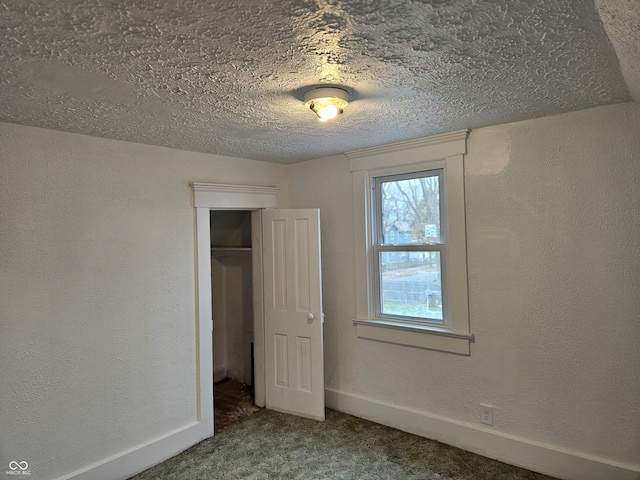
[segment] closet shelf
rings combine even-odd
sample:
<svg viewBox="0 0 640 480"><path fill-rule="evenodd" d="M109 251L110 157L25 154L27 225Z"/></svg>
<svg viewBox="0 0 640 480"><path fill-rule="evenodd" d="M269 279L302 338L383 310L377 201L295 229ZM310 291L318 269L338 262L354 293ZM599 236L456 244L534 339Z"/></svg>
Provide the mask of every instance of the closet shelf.
<svg viewBox="0 0 640 480"><path fill-rule="evenodd" d="M211 247L211 251L249 251L253 248L249 247Z"/></svg>

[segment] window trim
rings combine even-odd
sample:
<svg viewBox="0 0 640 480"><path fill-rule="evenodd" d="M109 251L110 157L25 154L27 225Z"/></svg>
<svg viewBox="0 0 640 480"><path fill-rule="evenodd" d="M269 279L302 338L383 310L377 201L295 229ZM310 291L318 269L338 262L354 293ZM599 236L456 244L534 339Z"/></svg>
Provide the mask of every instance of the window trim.
<svg viewBox="0 0 640 480"><path fill-rule="evenodd" d="M470 344L473 340L469 324L465 213L464 196L464 158L468 129L455 132L377 147L345 152L350 161L353 185L355 255L356 279L356 316L353 320L358 337L369 339L466 355L470 354ZM372 184L372 178L394 174L417 172L443 168L443 184L445 217L441 217L446 229L443 233L447 242L443 260L446 266L446 300L450 317L448 325L427 323L421 324L376 317L375 279L375 264L372 260L374 228Z"/></svg>

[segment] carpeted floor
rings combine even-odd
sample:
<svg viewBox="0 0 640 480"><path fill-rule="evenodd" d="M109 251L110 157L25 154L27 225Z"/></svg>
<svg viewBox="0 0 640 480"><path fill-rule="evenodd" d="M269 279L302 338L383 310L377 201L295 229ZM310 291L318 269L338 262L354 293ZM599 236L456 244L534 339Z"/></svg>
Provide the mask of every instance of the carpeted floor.
<svg viewBox="0 0 640 480"><path fill-rule="evenodd" d="M303 480L335 479L402 480L552 480L546 476L491 460L468 452L328 409L326 422L318 422L263 409L227 428L221 433L134 477L135 480L167 479L182 480L298 479Z"/></svg>

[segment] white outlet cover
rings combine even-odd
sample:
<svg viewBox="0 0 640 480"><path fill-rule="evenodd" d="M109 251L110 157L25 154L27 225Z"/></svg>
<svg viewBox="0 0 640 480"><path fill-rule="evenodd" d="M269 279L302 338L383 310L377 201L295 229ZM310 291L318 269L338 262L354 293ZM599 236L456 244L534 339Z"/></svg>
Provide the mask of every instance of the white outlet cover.
<svg viewBox="0 0 640 480"><path fill-rule="evenodd" d="M488 425L493 425L493 413L494 407L489 405L484 404L480 404L480 411L481 423Z"/></svg>

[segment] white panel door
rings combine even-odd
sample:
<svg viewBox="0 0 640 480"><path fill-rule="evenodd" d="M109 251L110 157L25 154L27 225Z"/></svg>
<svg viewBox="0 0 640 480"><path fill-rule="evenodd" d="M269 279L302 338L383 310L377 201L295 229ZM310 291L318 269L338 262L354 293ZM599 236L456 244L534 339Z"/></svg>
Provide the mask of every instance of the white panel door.
<svg viewBox="0 0 640 480"><path fill-rule="evenodd" d="M321 420L325 419L323 355L323 318L321 288L319 209L286 210L268 209L262 211L263 239L265 345L266 398L265 403L267 408Z"/></svg>

